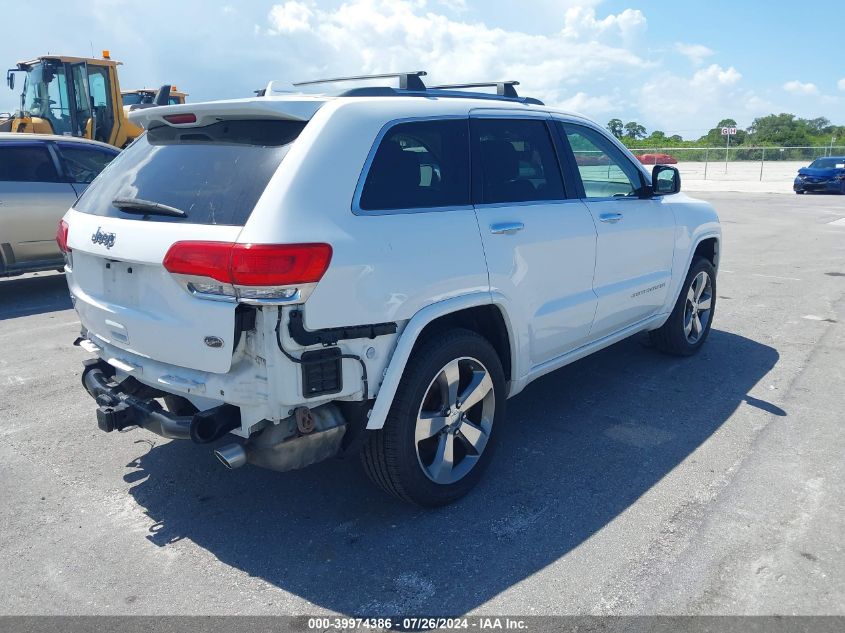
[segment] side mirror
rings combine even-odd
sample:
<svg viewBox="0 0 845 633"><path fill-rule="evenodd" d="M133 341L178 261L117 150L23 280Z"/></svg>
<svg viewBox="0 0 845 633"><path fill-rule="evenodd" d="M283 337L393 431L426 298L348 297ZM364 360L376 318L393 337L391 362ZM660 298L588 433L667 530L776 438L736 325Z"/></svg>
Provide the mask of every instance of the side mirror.
<svg viewBox="0 0 845 633"><path fill-rule="evenodd" d="M15 82L15 74L13 71L9 70L8 72L7 70L7 84L10 90L14 90Z"/></svg>
<svg viewBox="0 0 845 633"><path fill-rule="evenodd" d="M654 195L671 195L679 192L681 188L681 177L678 168L665 165L655 165L652 171L652 191Z"/></svg>

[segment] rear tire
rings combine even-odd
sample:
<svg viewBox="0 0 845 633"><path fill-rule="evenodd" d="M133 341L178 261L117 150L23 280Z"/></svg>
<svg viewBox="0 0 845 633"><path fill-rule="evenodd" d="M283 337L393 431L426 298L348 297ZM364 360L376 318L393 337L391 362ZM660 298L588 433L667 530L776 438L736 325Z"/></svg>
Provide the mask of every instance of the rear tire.
<svg viewBox="0 0 845 633"><path fill-rule="evenodd" d="M419 342L407 365L383 429L371 433L361 452L362 463L369 478L383 490L403 500L429 507L446 505L467 494L478 482L491 457L505 414L505 381L500 359L491 344L477 333L464 329L454 329L428 336Z"/></svg>
<svg viewBox="0 0 845 633"><path fill-rule="evenodd" d="M705 258L700 257L693 260L672 313L662 327L649 333L655 347L664 353L681 356L689 356L696 353L703 344L710 332L716 305L716 272L712 263Z"/></svg>

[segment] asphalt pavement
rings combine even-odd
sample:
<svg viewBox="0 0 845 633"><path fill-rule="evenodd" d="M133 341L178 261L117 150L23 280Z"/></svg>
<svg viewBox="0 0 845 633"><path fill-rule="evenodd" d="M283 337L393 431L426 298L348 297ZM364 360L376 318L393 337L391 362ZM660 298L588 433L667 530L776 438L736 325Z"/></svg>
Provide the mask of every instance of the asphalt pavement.
<svg viewBox="0 0 845 633"><path fill-rule="evenodd" d="M205 448L139 431L105 434L96 428L93 402L78 383L84 352L70 345L80 330L61 274L44 274L0 281L0 614L490 614L845 614L845 221L845 197L709 193L701 195L717 206L725 229L714 329L700 355L687 359L668 358L651 349L645 336L637 336L545 377L510 402L503 442L480 488L456 505L433 511L402 504L371 487L356 460L334 460L284 475L251 467L229 472Z"/></svg>

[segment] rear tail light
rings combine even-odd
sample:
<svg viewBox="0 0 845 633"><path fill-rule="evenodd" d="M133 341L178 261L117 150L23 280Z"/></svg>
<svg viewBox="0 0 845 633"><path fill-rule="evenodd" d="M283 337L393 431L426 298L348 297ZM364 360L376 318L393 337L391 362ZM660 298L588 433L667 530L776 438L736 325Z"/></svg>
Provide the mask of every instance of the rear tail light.
<svg viewBox="0 0 845 633"><path fill-rule="evenodd" d="M67 253L71 250L68 246L67 243L69 227L68 223L63 219L61 219L58 224L55 239L62 253Z"/></svg>
<svg viewBox="0 0 845 633"><path fill-rule="evenodd" d="M184 241L174 243L166 253L163 263L165 269L174 274L182 276L189 289L196 294L229 297L249 302L293 302L304 299L303 294L321 279L328 267L332 256L331 246L323 243L294 244L284 245L246 244L200 241Z"/></svg>

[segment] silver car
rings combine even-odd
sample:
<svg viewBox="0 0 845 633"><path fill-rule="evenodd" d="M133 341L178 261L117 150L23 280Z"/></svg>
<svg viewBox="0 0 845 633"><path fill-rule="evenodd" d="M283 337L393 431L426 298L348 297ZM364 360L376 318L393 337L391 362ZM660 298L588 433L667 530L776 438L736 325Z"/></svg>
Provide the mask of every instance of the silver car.
<svg viewBox="0 0 845 633"><path fill-rule="evenodd" d="M55 239L58 222L87 186L118 153L117 148L98 142L66 136L0 133L0 277L44 270L62 269L63 258Z"/></svg>

